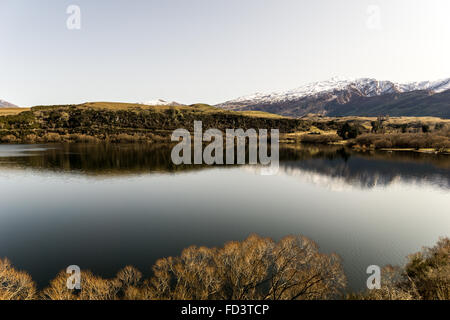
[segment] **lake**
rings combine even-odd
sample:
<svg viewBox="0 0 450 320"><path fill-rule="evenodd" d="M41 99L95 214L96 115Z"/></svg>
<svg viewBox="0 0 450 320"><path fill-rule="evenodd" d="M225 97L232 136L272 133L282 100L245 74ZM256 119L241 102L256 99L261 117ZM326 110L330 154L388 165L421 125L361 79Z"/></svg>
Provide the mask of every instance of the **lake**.
<svg viewBox="0 0 450 320"><path fill-rule="evenodd" d="M252 233L279 239L290 234L302 234L317 242L323 252L335 252L341 256L351 290L365 289L367 276L366 269L369 265L403 264L407 255L434 244L440 236L450 236L450 156L407 152L356 152L340 147L325 147L294 145L280 145L280 169L277 175L263 176L257 166L176 166L171 163L169 147L133 144L100 145L72 144L68 145L0 145L0 257L8 257L16 267L29 272L41 288L60 271L73 264L105 277L112 277L124 265L134 265L148 277L151 273L151 267L158 258L179 255L182 249L191 245L220 246L231 240L242 240Z"/></svg>

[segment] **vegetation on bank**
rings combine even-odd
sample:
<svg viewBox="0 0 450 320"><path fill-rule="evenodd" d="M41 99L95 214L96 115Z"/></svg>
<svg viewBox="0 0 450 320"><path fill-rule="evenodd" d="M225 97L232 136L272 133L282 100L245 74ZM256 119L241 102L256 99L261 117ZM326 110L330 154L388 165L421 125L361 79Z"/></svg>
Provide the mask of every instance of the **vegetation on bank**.
<svg viewBox="0 0 450 320"><path fill-rule="evenodd" d="M305 134L301 137L300 141L303 143L320 144L329 144L336 143L342 140L337 134L319 134L311 133L309 134Z"/></svg>
<svg viewBox="0 0 450 320"><path fill-rule="evenodd" d="M357 137L353 140L349 141L347 145L356 148L388 149L393 149L397 148L402 149L410 149L417 150L425 148L430 148L437 152L445 152L450 149L450 131L447 133L426 133L382 134L365 134Z"/></svg>
<svg viewBox="0 0 450 320"><path fill-rule="evenodd" d="M202 121L204 130L215 128L222 130L230 128L241 128L245 130L249 128L260 129L267 129L276 128L283 132L308 131L309 123L303 120L286 118L261 112L240 112L226 111L207 105L199 104L188 106L148 106L137 104L113 103L100 102L77 105L51 106L39 106L15 115L11 115L0 117L0 141L4 143L33 143L56 142L96 142L100 141L113 142L161 142L170 141L171 132L178 128L184 128L192 132L194 121Z"/></svg>
<svg viewBox="0 0 450 320"><path fill-rule="evenodd" d="M426 148L431 149L437 152L450 152L450 121L436 118L393 118L386 117L368 118L348 117L337 120L326 118L326 120L321 120L318 118L311 119L317 130L301 136L300 141L306 143L329 144L338 143L343 144L356 149L408 149L417 150Z"/></svg>
<svg viewBox="0 0 450 320"><path fill-rule="evenodd" d="M190 247L184 250L180 256L159 259L153 267L153 276L149 279L143 279L142 273L133 267L128 266L118 272L114 279L105 279L95 275L88 271L81 271L81 290L67 290L67 274L63 271L58 274L45 289L39 292L29 275L15 269L7 259L0 259L0 300L25 300L34 299L57 300L106 300L129 299L135 300L156 299L170 300L174 299L187 300L222 299L245 300L251 299L264 300L354 299L375 299L392 300L433 299L450 300L450 238L441 239L434 247L412 255L404 268L387 266L382 274L382 288L360 293L342 295L347 281L338 255L320 253L317 246L313 241L301 236L289 236L277 242L270 239L253 235L241 242L229 242L222 248Z"/></svg>
<svg viewBox="0 0 450 320"><path fill-rule="evenodd" d="M382 285L381 289L372 290L362 293L348 295L347 299L378 300L450 300L450 238L442 238L433 248L425 248L420 252L413 254L408 257L408 262L404 268L390 266L386 266L382 271Z"/></svg>
<svg viewBox="0 0 450 320"><path fill-rule="evenodd" d="M0 107L0 116L16 115L25 111L29 111L31 109L27 108L21 108L17 107L13 108L6 108L2 107L1 109Z"/></svg>
<svg viewBox="0 0 450 320"><path fill-rule="evenodd" d="M335 118L312 116L295 119L258 111L228 111L203 104L198 104L187 106L149 106L137 104L97 102L78 105L44 106L34 107L18 113L0 113L0 143L68 143L73 142L84 143L107 142L115 143L148 142L154 143L169 142L172 131L178 128L184 128L192 132L194 120L202 121L204 130L216 128L222 131L229 128L256 129L280 129L281 142L292 143L298 142L320 144L344 144L357 149L377 149L408 148L413 149L430 148L438 152L450 152L450 120L428 117L417 118L409 117L392 118L388 117L349 117Z"/></svg>

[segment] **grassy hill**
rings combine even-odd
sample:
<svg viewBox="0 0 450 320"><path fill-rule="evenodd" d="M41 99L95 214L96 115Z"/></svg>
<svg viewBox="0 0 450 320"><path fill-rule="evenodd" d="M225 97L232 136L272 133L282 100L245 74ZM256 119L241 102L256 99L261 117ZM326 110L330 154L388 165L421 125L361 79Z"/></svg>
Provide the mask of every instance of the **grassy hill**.
<svg viewBox="0 0 450 320"><path fill-rule="evenodd" d="M25 111L29 111L31 109L29 108L0 108L0 116L12 115L16 115Z"/></svg>
<svg viewBox="0 0 450 320"><path fill-rule="evenodd" d="M171 132L178 128L184 128L193 132L193 121L203 121L203 130L210 128L216 128L223 130L230 128L279 129L281 133L309 130L310 121L289 118L263 112L245 111L241 112L227 111L204 104L196 104L188 106L152 106L137 104L106 102L90 102L77 105L37 106L15 114L6 114L0 117L0 139L4 142L75 142L103 140L114 142L149 141L169 141Z"/></svg>

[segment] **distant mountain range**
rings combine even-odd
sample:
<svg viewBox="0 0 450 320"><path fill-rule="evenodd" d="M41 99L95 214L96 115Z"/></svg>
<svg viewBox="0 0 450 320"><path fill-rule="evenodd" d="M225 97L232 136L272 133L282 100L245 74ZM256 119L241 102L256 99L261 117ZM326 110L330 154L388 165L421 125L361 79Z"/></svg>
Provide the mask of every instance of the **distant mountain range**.
<svg viewBox="0 0 450 320"><path fill-rule="evenodd" d="M429 81L406 83L398 83L390 81L381 81L369 78L363 78L354 80L334 78L330 80L313 83L288 91L265 94L259 93L242 97L219 104L215 106L223 109L237 111L262 111L292 117L301 117L311 114L329 116L417 116L432 116L450 119L450 78L436 81ZM177 102L160 99L140 102L145 105L178 106L184 105ZM0 100L0 108L17 108L17 106L4 100Z"/></svg>
<svg viewBox="0 0 450 320"><path fill-rule="evenodd" d="M318 114L330 116L376 116L380 115L401 116L434 116L444 118L450 118L450 78L437 81L416 82L403 84L389 81L380 81L375 79L363 78L354 80L333 78L327 81L317 82L292 90L267 94L260 93L235 99L215 106L221 108L238 111L253 110L263 111L293 117L300 117L310 114Z"/></svg>
<svg viewBox="0 0 450 320"><path fill-rule="evenodd" d="M19 107L15 105L6 101L0 99L0 108L16 108Z"/></svg>
<svg viewBox="0 0 450 320"><path fill-rule="evenodd" d="M141 104L155 106L161 105L164 106L179 106L184 105L174 101L168 101L161 99L152 99L154 100L144 101L146 102L141 102Z"/></svg>

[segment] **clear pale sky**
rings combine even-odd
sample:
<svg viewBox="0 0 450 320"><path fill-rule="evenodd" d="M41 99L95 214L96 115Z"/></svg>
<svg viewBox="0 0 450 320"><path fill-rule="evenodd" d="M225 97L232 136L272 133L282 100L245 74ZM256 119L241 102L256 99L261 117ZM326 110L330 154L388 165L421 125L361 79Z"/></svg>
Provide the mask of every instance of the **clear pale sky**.
<svg viewBox="0 0 450 320"><path fill-rule="evenodd" d="M348 77L372 77L382 80L406 81L433 80L450 77L450 0L306 0L77 0L0 0L0 98L22 106L49 104L78 103L89 101L118 101L135 102L158 98L186 103L203 102L213 104L255 92L268 92L294 88L310 82L324 80L335 76ZM66 12L68 5L78 5L81 10L81 30L69 30L65 24L69 16Z"/></svg>

